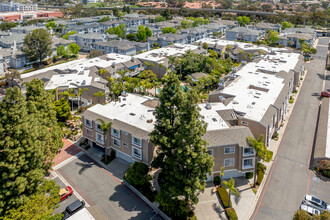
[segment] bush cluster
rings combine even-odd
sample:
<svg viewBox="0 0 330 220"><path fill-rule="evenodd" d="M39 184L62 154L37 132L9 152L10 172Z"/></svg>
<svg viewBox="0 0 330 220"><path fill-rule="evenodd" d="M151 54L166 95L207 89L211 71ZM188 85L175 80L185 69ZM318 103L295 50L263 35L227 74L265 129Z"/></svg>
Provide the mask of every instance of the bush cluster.
<svg viewBox="0 0 330 220"><path fill-rule="evenodd" d="M228 208L229 206L229 195L225 187L223 185L222 187L218 187L217 190L219 194L221 201L224 207L224 208Z"/></svg>
<svg viewBox="0 0 330 220"><path fill-rule="evenodd" d="M216 178L215 176L213 181L214 185L218 186L219 184L220 186L220 176L216 176Z"/></svg>
<svg viewBox="0 0 330 220"><path fill-rule="evenodd" d="M258 162L257 165L257 175L258 173L257 177L257 181L256 184L259 185L261 184L264 177L264 173L266 169L266 168L262 163Z"/></svg>
<svg viewBox="0 0 330 220"><path fill-rule="evenodd" d="M238 217L234 208L226 208L225 211L229 219L230 220L238 220Z"/></svg>
<svg viewBox="0 0 330 220"><path fill-rule="evenodd" d="M246 180L247 179L249 179L253 178L254 174L254 172L247 172L245 175Z"/></svg>

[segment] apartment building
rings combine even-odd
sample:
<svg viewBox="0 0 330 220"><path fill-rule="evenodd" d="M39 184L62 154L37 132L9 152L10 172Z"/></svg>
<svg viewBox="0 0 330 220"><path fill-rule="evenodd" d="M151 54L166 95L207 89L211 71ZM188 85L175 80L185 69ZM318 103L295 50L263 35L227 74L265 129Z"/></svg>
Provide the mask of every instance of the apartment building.
<svg viewBox="0 0 330 220"><path fill-rule="evenodd" d="M248 63L237 70L236 69L229 75L221 79L219 85L219 89L209 95L209 101L211 104L225 109L233 109L236 114L237 120L234 125L249 127L255 138L264 135L265 144L268 148L271 139L275 133L280 127L287 112L287 108L289 100L291 94L299 84L300 78L304 70L303 61L303 56L298 53L288 53L279 52L266 55L261 59ZM221 106L218 104L222 102Z"/></svg>
<svg viewBox="0 0 330 220"><path fill-rule="evenodd" d="M70 35L69 36L69 40L73 40L74 41L80 46L80 50L85 52L89 52L95 49L93 46L94 43L99 42L103 42L107 40L108 38L106 34L94 33L90 33L86 34L86 33L81 34L77 33L78 34Z"/></svg>
<svg viewBox="0 0 330 220"><path fill-rule="evenodd" d="M27 34L31 32L36 29L45 28L43 27L35 26L29 25L31 26L18 26L10 29L12 30L9 30L13 33L20 34Z"/></svg>
<svg viewBox="0 0 330 220"><path fill-rule="evenodd" d="M158 99L132 94L125 94L120 97L118 102L112 102L106 105L97 105L90 108L83 113L83 136L87 138L91 146L104 150L109 154L111 150L116 151L116 156L131 163L135 161L150 164L155 155L155 146L150 140L150 134L154 128L155 119L153 112L158 104ZM208 182L212 180L214 176L219 175L219 170L221 166L225 166L225 178L241 176L246 172L252 171L254 166L254 153L252 149L248 144L246 137L253 135L248 127L238 126L232 129L227 124L216 111L206 109L205 104L201 104L201 114L205 117L208 124L208 128L204 138L209 142L208 153L214 157L215 166L214 167L213 175L208 176ZM112 122L111 130L105 133L100 129L101 125L100 119L107 122Z"/></svg>
<svg viewBox="0 0 330 220"><path fill-rule="evenodd" d="M96 42L92 45L94 49L102 50L105 54L110 53L116 53L126 55L136 55L137 52L144 51L148 51L149 47L148 43L136 42L125 40L111 40L113 41L103 42Z"/></svg>
<svg viewBox="0 0 330 220"><path fill-rule="evenodd" d="M192 53L205 54L207 53L207 51L198 46L186 44L179 44L175 43L165 47L148 51L134 56L136 58L147 64L147 68L157 74L158 77L161 77L165 75L168 67L169 67L169 57L172 56L181 56L187 52L189 49Z"/></svg>
<svg viewBox="0 0 330 220"><path fill-rule="evenodd" d="M265 33L265 31L258 30L246 28L247 27L237 27L226 31L226 39L228 40L235 41L233 40L244 41L248 41L255 42L261 38Z"/></svg>
<svg viewBox="0 0 330 220"><path fill-rule="evenodd" d="M0 3L0 12L5 12L22 11L20 12L29 11L37 11L38 9L38 5L36 4L26 4L16 3L12 1L8 3Z"/></svg>

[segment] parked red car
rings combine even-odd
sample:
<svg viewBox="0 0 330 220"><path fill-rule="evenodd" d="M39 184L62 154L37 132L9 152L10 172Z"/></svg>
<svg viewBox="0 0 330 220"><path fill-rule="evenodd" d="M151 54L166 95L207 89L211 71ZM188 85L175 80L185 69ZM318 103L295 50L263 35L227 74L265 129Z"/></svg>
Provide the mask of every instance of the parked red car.
<svg viewBox="0 0 330 220"><path fill-rule="evenodd" d="M69 197L73 194L73 191L71 187L70 186L66 186L68 187L62 188L59 192L59 194L61 198L60 202L61 201L62 201Z"/></svg>
<svg viewBox="0 0 330 220"><path fill-rule="evenodd" d="M321 97L330 97L330 92L323 91L322 93L321 91Z"/></svg>

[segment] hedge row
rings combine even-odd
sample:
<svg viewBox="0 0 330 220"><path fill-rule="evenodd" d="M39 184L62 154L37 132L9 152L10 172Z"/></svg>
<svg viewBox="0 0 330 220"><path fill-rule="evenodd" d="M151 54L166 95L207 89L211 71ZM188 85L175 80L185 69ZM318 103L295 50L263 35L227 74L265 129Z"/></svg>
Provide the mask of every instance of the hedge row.
<svg viewBox="0 0 330 220"><path fill-rule="evenodd" d="M229 195L225 187L223 185L222 187L218 187L217 190L219 194L221 201L224 207L225 208L229 207Z"/></svg>
<svg viewBox="0 0 330 220"><path fill-rule="evenodd" d="M238 220L238 217L234 208L226 208L225 211L229 219L230 220Z"/></svg>
<svg viewBox="0 0 330 220"><path fill-rule="evenodd" d="M257 178L256 184L259 185L261 184L264 177L264 173L266 169L266 168L262 163L258 162L257 165L257 175L258 173Z"/></svg>

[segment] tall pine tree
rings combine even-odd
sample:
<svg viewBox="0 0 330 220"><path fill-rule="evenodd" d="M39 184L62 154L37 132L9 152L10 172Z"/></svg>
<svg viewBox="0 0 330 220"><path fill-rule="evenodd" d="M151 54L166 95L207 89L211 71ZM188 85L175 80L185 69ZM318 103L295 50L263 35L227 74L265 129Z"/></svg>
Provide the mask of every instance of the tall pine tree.
<svg viewBox="0 0 330 220"><path fill-rule="evenodd" d="M51 166L53 158L62 146L62 133L57 123L55 110L53 110L52 99L49 93L42 88L43 82L37 79L34 84L27 84L27 98L24 97L18 87L11 88L7 89L6 94L3 100L0 104L0 197L0 215L3 215L7 210L18 207L28 200L26 199L35 192L45 174ZM29 92L30 90L35 91L35 93Z"/></svg>
<svg viewBox="0 0 330 220"><path fill-rule="evenodd" d="M159 99L160 103L155 112L156 121L155 124L155 129L151 134L151 141L158 147L157 151L158 155L154 160L152 164L155 168L160 168L164 179L164 184L161 185L160 191L156 199L164 210L175 219L185 219L192 210L193 206L198 203L198 193L204 190L206 185L206 175L211 172L214 164L211 156L207 152L207 143L202 137L206 131L207 126L199 112L197 103L198 97L195 91L190 89L184 91L177 76L171 72L161 92Z"/></svg>

